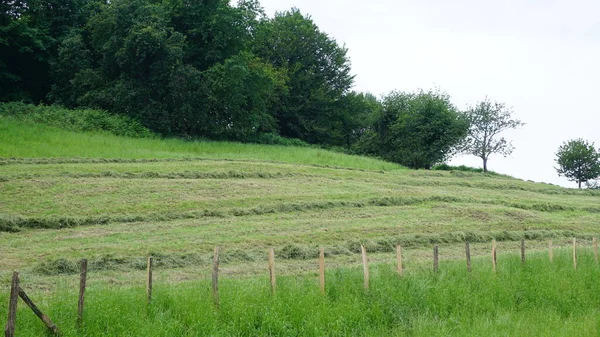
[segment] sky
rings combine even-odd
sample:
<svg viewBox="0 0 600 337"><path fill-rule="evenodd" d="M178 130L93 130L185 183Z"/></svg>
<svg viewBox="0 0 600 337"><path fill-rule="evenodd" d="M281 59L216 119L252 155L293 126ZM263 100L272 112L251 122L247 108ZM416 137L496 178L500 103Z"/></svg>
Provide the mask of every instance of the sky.
<svg viewBox="0 0 600 337"><path fill-rule="evenodd" d="M554 167L558 147L567 140L582 138L593 142L600 148L600 17L600 0L553 1L549 0L522 1L512 0L379 0L359 1L337 0L262 0L261 4L268 15L294 7L311 16L320 29L347 47L355 79L355 91L367 91L379 96L394 90L411 91L438 87L450 95L454 104L462 110L486 98L504 103L511 107L516 118L526 123L523 127L500 134L513 142L515 149L510 157L492 156L488 163L488 169L523 179L556 184L568 187L576 187L575 183L558 176ZM449 161L453 165L482 166L481 159L471 156L460 156Z"/></svg>

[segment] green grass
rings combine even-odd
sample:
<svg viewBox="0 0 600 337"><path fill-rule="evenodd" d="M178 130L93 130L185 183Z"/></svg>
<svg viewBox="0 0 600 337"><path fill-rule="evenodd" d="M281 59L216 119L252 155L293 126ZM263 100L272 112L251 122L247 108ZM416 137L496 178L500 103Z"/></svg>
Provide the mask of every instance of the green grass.
<svg viewBox="0 0 600 337"><path fill-rule="evenodd" d="M587 240L599 234L600 210L598 192L572 190L544 184L529 183L508 177L461 171L416 171L368 158L340 154L316 149L230 143L196 143L173 140L123 138L104 133L73 133L39 124L28 124L0 117L1 138L0 183L0 276L13 269L30 270L42 276L72 270L77 260L83 257L99 261L97 269L106 273L116 270L134 274L147 254L161 255L164 268L180 268L185 275L189 266L209 259L213 246L218 245L233 253L229 260L243 274L251 273L244 264L261 260L265 250L273 245L280 254L289 254L290 273L305 269L302 259L314 256L321 246L342 267L357 253L359 244L364 242L372 252L390 252L397 243L413 248L417 258L434 243L451 243L457 252L464 240L486 244L493 238L499 241L514 242L524 237L532 240L563 239L575 236Z"/></svg>
<svg viewBox="0 0 600 337"><path fill-rule="evenodd" d="M80 133L67 131L37 123L28 123L5 117L0 117L0 157L27 157L31 158L48 157L70 157L135 159L148 158L193 158L197 157L208 158L245 159L277 161L296 164L306 164L327 165L361 169L378 170L396 170L404 168L395 164L365 157L348 155L316 148L294 147L267 145L246 144L229 142L193 142L174 139L161 139L129 138L116 136L106 132Z"/></svg>
<svg viewBox="0 0 600 337"><path fill-rule="evenodd" d="M600 331L600 281L600 268L594 264L592 251L580 249L578 270L573 270L570 250L557 250L553 264L542 254L530 255L524 267L516 254L500 254L498 272L493 273L487 260L475 258L472 273L467 273L463 261L442 261L439 273L433 273L424 264L407 271L401 279L393 270L393 265L384 263L371 266L371 285L368 291L363 290L361 267L330 270L326 273L326 295L319 293L317 276L313 273L278 278L277 293L271 296L267 276L237 279L222 275L220 283L220 308L214 309L207 274L198 275L196 280L172 284L163 273L157 273L152 304L147 308L143 286L114 286L95 280L92 272L87 294L83 329L79 333L75 327L77 300L76 287L63 283L60 290L51 294L32 289L29 294L62 330L64 336L261 336L575 336L597 336ZM30 311L20 305L16 334L26 336L44 335L44 327ZM22 287L28 291L27 275L23 275ZM6 306L0 306L0 317L6 317ZM7 303L6 294L1 293L0 303Z"/></svg>
<svg viewBox="0 0 600 337"><path fill-rule="evenodd" d="M574 236L581 247L589 247L592 238L600 235L600 192L565 188L465 170L417 171L374 159L309 148L210 142L188 142L171 139L132 139L104 133L72 132L0 116L0 303L5 303L11 270L20 270L25 288L69 336L130 335L166 336L229 335L406 335L415 336L598 335L598 271L589 252L581 248L580 270L573 272L567 251L558 252L558 262L550 266L539 253L551 238L557 247L566 247ZM74 331L78 260L89 258L90 278L86 327L79 335ZM212 309L208 283L214 246L222 247L222 303L220 311ZM156 257L156 299L149 311L144 309L143 282L147 255ZM276 297L270 297L265 272L266 250L275 247L280 290ZM326 250L329 286L327 296L319 295L314 274L318 249ZM373 265L371 291L362 291L359 245L366 245ZM27 310L20 309L19 335L42 335L42 327ZM399 281L391 267L396 243L402 245L408 276ZM491 274L489 260L491 239L497 240L502 262L497 276ZM440 244L442 273L434 275L428 271L432 244ZM526 238L531 260L524 269L510 252L517 252L522 238ZM476 269L469 277L464 271L464 241L470 241ZM6 306L0 305L0 317L6 317Z"/></svg>

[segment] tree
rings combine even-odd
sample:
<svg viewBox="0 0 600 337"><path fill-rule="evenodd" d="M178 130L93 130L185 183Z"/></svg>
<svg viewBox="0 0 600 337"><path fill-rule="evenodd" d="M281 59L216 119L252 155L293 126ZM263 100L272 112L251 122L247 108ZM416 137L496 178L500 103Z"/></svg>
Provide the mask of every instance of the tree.
<svg viewBox="0 0 600 337"><path fill-rule="evenodd" d="M556 161L559 166L556 170L560 176L565 176L571 181L576 181L580 189L583 182L584 183L600 177L600 153L595 149L594 144L582 139L575 139L564 143L559 148L556 154L557 158Z"/></svg>
<svg viewBox="0 0 600 337"><path fill-rule="evenodd" d="M273 107L281 136L299 138L308 142L335 145L345 145L344 137L333 137L336 123L348 117L347 110L339 102L352 86L353 77L350 73L350 62L347 56L347 49L338 45L336 41L320 30L309 16L304 16L297 8L290 11L276 13L274 18L261 21L257 28L254 49L255 54L274 66L285 71L288 78L287 84L288 90L279 98L279 104Z"/></svg>
<svg viewBox="0 0 600 337"><path fill-rule="evenodd" d="M468 135L463 143L459 147L460 152L474 155L482 159L484 172L488 172L487 164L490 154L500 154L504 156L510 155L514 149L511 143L504 138L497 136L502 132L509 129L514 129L525 124L518 120L512 118L512 110L503 103L489 101L487 98L474 107L470 107L464 114L469 124L469 128Z"/></svg>
<svg viewBox="0 0 600 337"><path fill-rule="evenodd" d="M376 115L381 108L381 104L374 95L367 93L358 93L353 91L344 95L341 99L337 101L338 105L338 110L344 113L343 118L339 118L334 125L334 129L332 133L333 143L337 145L342 145L349 149L357 142L369 126L372 118Z"/></svg>
<svg viewBox="0 0 600 337"><path fill-rule="evenodd" d="M209 99L207 106L209 112L206 117L210 121L211 129L206 131L212 138L242 141L253 141L259 133L270 133L276 131L276 123L273 116L268 111L273 102L276 98L277 92L284 89L285 78L275 69L249 53L241 53L241 54L228 59L222 64L217 64L205 72L205 80Z"/></svg>
<svg viewBox="0 0 600 337"><path fill-rule="evenodd" d="M380 156L385 159L416 169L430 169L434 164L444 162L452 153L453 147L463 140L467 133L468 124L451 103L448 95L439 91L421 91L414 93L407 93L394 91L384 97L382 102L383 108L378 114L372 126L364 133L359 142L363 149L358 152Z"/></svg>
<svg viewBox="0 0 600 337"><path fill-rule="evenodd" d="M191 0L111 0L80 29L74 29L61 41L53 67L54 85L49 96L53 101L71 107L83 106L98 107L132 117L154 131L167 135L179 135L189 138L200 137L246 141L256 139L259 133L277 132L277 126L271 107L285 91L286 74L248 51L251 46L251 36L261 10L254 0L244 0L234 7L224 0L195 1Z"/></svg>
<svg viewBox="0 0 600 337"><path fill-rule="evenodd" d="M0 101L19 100L35 103L45 100L52 83L50 71L51 65L55 59L59 43L64 37L69 35L71 30L85 26L86 22L102 4L102 0L2 0L0 4Z"/></svg>

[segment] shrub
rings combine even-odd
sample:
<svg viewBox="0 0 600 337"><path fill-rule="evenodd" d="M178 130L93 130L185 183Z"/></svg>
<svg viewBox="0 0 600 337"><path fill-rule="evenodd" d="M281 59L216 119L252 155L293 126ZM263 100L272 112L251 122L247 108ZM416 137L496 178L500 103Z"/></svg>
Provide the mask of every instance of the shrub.
<svg viewBox="0 0 600 337"><path fill-rule="evenodd" d="M279 135L275 133L260 133L255 136L253 140L252 138L249 142L261 144L276 145L290 146L307 147L313 146L299 139L293 138L286 138Z"/></svg>
<svg viewBox="0 0 600 337"><path fill-rule="evenodd" d="M484 172L482 168L476 168L463 165L457 166L452 166L445 163L441 164L439 164L432 167L432 170L447 171L458 171L467 172L478 173L482 173ZM496 176L500 176L501 175L497 173L492 171L488 171L487 174L490 175Z"/></svg>
<svg viewBox="0 0 600 337"><path fill-rule="evenodd" d="M152 132L137 121L129 117L125 116L112 114L102 110L90 109L77 109L73 110L58 106L35 105L18 102L10 102L8 103L0 103L0 116L12 117L22 121L41 123L72 131L102 131L111 133L115 135L136 138L151 138L155 136Z"/></svg>

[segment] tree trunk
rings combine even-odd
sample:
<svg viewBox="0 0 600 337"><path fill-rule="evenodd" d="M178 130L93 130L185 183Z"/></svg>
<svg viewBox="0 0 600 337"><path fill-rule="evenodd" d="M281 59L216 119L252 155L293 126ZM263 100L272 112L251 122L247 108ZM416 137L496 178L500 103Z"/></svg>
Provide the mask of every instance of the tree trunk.
<svg viewBox="0 0 600 337"><path fill-rule="evenodd" d="M578 181L579 189L581 189L581 182L583 181L579 180Z"/></svg>
<svg viewBox="0 0 600 337"><path fill-rule="evenodd" d="M487 158L483 158L483 169L484 173L487 173L488 172L487 167Z"/></svg>

